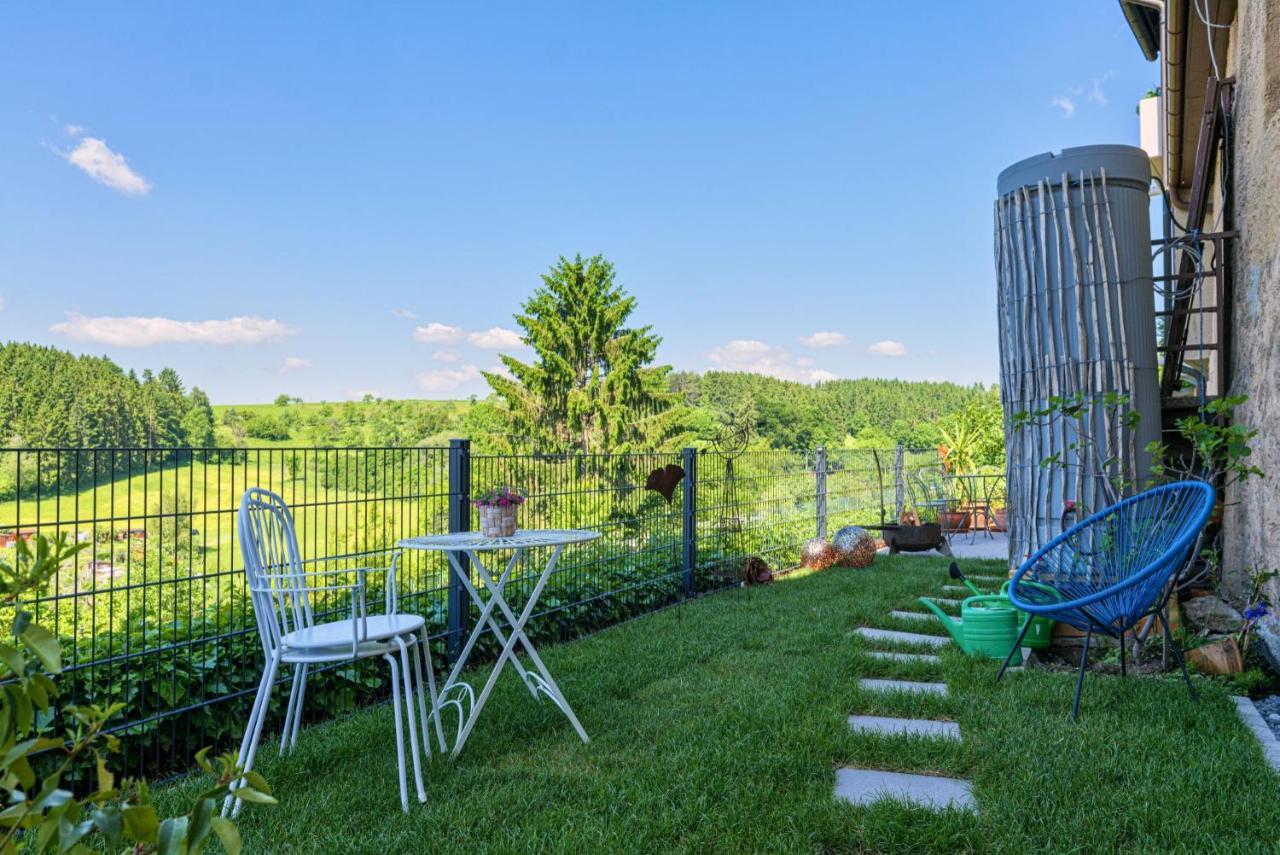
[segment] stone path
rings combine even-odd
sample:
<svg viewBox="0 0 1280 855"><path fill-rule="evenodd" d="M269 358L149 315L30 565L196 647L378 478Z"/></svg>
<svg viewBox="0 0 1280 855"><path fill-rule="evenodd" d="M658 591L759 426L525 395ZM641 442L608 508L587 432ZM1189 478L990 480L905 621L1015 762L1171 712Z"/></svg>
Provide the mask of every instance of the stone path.
<svg viewBox="0 0 1280 855"><path fill-rule="evenodd" d="M867 805L886 798L895 799L934 810L953 808L968 811L977 811L970 781L938 776L913 774L874 769L842 768L836 772L835 798L852 804ZM848 717L848 725L854 732L887 736L909 735L960 742L962 737L958 723L937 720L853 714ZM873 678L861 678L858 685L865 690L882 693L898 692L946 697L950 691L946 683ZM867 641L919 644L940 647L950 644L950 638L859 626L853 631ZM938 655L867 649L866 654L872 658L892 661L937 663L941 661ZM889 615L902 620L923 621L937 618L933 613L892 610ZM958 606L961 601L947 598L934 598L936 603ZM967 587L945 586L943 590L953 590L969 595Z"/></svg>

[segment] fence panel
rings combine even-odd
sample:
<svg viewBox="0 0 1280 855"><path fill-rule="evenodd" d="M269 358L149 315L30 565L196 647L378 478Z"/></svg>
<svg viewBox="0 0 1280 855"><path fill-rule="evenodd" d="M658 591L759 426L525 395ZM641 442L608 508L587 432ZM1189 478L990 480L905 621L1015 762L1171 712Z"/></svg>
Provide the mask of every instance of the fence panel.
<svg viewBox="0 0 1280 855"><path fill-rule="evenodd" d="M758 554L777 570L797 564L801 544L817 532L819 489L824 486L830 530L894 517L894 451L830 450L818 473L819 455L777 450L749 451L730 458L706 449L614 455L474 455L463 440L448 448L0 449L0 557L16 539L63 533L89 545L28 608L64 641L66 702L126 705L113 729L124 741L120 772L156 776L188 767L195 751L208 744L223 749L236 744L262 667L262 653L245 588L234 517L242 491L253 485L279 492L293 510L302 556L320 570L386 565L398 538L479 525L468 499L477 490L509 483L529 491L519 524L525 528L589 528L603 532L600 540L567 551L540 601L529 631L540 640L565 640L679 601L684 596L736 585L743 558ZM400 609L426 617L438 669L447 663L451 605L456 630L479 614L475 604L451 598L446 560L440 553L409 551L400 557ZM376 664L314 671L307 689L308 717L332 716L386 696L385 674ZM649 471L681 464L697 482L678 488L671 502L643 487ZM530 566L518 568L509 588L513 605L521 603L535 581L542 556L530 556ZM933 451L903 451L903 476L938 461ZM481 657L497 652L491 635L477 651Z"/></svg>

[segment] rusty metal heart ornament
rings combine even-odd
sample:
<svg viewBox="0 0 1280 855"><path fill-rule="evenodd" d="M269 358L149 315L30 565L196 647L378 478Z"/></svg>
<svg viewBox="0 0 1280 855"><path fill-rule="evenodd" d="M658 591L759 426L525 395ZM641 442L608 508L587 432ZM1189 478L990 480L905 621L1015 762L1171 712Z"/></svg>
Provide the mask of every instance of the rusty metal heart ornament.
<svg viewBox="0 0 1280 855"><path fill-rule="evenodd" d="M665 498L668 503L672 501L675 488L683 480L685 473L681 466L674 464L670 464L664 467L656 469L650 472L646 481L645 488L656 491Z"/></svg>

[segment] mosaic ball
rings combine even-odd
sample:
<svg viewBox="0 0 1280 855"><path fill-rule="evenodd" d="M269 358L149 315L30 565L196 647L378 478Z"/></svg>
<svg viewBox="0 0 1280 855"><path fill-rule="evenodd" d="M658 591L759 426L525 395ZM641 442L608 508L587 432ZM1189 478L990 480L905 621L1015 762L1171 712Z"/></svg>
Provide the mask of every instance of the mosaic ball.
<svg viewBox="0 0 1280 855"><path fill-rule="evenodd" d="M837 557L837 551L831 542L824 538L815 537L806 541L803 545L801 551L801 564L805 567L818 570L827 569L833 565Z"/></svg>

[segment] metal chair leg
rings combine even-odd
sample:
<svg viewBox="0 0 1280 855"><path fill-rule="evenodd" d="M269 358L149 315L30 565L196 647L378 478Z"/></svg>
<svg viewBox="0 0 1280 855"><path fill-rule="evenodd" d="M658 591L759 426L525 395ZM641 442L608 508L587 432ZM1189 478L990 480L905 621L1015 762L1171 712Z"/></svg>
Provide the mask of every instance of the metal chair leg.
<svg viewBox="0 0 1280 855"><path fill-rule="evenodd" d="M300 729L300 724L303 713L309 667L308 663L301 665L301 678L298 692L297 705L294 716L292 731L290 738L290 748L295 747Z"/></svg>
<svg viewBox="0 0 1280 855"><path fill-rule="evenodd" d="M1122 630L1119 637L1120 659L1121 674L1122 678L1127 676L1126 667L1125 636L1125 632Z"/></svg>
<svg viewBox="0 0 1280 855"><path fill-rule="evenodd" d="M391 679L393 710L397 748L398 774L400 795L403 812L407 814L409 809L405 762L405 758L402 717L399 682L400 678L398 662L393 654L387 653L383 657L389 664L391 671Z"/></svg>
<svg viewBox="0 0 1280 855"><path fill-rule="evenodd" d="M289 738L292 731L292 725L298 700L299 689L304 667L303 665L295 665L291 684L291 688L280 736L279 753L282 757L288 746Z"/></svg>
<svg viewBox="0 0 1280 855"><path fill-rule="evenodd" d="M404 689L407 725L410 739L410 745L417 797L420 803L426 803L426 795L423 783L418 741L418 731L415 725L415 711L414 692L408 644L402 636L395 639L400 651L401 666ZM424 725L423 730L424 740L426 736Z"/></svg>
<svg viewBox="0 0 1280 855"><path fill-rule="evenodd" d="M1086 633L1085 642L1081 656L1077 682L1072 711L1072 720L1077 720L1081 693L1084 676L1088 660L1088 654L1091 640L1092 630L1092 624Z"/></svg>
<svg viewBox="0 0 1280 855"><path fill-rule="evenodd" d="M1183 677L1193 702L1198 702L1198 694L1189 676L1184 657L1180 646L1173 637L1164 614L1162 611L1159 615L1159 620L1163 629L1166 641L1178 662Z"/></svg>
<svg viewBox="0 0 1280 855"><path fill-rule="evenodd" d="M1000 682L1006 671L1015 653L1021 649L1022 643L1031 625L1033 619L1032 616L1028 615L1019 634L1015 643L1006 657L997 675L996 682Z"/></svg>
<svg viewBox="0 0 1280 855"><path fill-rule="evenodd" d="M279 656L275 656L267 665L244 738L239 756L239 762L244 772L251 771L269 707L270 697L280 662ZM224 802L223 811L225 816L229 812L231 818L237 816L242 806L241 800L233 798L234 789ZM243 780L237 780L236 785L240 785Z"/></svg>

